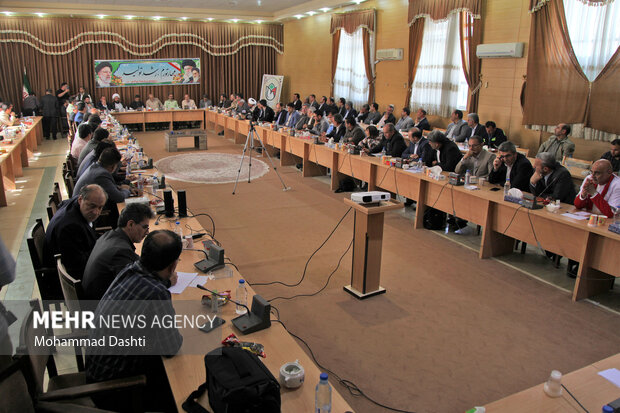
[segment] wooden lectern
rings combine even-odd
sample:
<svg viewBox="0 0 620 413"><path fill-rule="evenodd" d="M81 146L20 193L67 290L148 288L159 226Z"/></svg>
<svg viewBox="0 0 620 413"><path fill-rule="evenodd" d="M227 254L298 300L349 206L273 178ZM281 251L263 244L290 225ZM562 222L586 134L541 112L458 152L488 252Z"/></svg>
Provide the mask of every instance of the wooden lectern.
<svg viewBox="0 0 620 413"><path fill-rule="evenodd" d="M354 233L352 267L351 284L342 288L359 299L363 299L386 292L385 288L380 286L380 278L384 216L384 212L405 207L402 203L393 200L371 204L359 204L345 197L344 202L355 209Z"/></svg>

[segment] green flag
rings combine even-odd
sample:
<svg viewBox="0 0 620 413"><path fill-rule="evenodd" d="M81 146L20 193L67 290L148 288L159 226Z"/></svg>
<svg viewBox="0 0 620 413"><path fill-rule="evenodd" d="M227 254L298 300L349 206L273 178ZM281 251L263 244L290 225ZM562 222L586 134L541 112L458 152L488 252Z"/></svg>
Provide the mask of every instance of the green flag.
<svg viewBox="0 0 620 413"><path fill-rule="evenodd" d="M32 89L31 88L29 80L27 74L26 69L24 66L23 81L23 99L25 99L30 94Z"/></svg>

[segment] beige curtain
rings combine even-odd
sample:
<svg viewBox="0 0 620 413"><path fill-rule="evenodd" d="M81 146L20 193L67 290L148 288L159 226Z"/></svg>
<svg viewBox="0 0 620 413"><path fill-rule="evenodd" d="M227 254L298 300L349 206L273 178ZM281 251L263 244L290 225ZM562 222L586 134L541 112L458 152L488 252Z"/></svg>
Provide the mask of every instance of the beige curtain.
<svg viewBox="0 0 620 413"><path fill-rule="evenodd" d="M448 14L454 11L467 11L477 19L481 18L481 0L409 0L408 20L410 27L414 20L416 20L422 17L429 17L433 20L442 20L447 18Z"/></svg>
<svg viewBox="0 0 620 413"><path fill-rule="evenodd" d="M620 121L618 117L620 113L620 47L616 52L592 84L589 108L586 121L586 126L599 130L611 133L616 135L620 134Z"/></svg>

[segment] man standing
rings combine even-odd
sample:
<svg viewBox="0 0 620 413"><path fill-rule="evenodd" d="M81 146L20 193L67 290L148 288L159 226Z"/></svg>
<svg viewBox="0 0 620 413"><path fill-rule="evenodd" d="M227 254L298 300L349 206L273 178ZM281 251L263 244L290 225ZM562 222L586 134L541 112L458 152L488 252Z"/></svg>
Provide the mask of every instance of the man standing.
<svg viewBox="0 0 620 413"><path fill-rule="evenodd" d="M47 89L45 96L42 97L41 102L43 119L42 120L42 125L44 137L47 139L53 138L55 141L57 132L57 121L60 108L59 101L57 97L53 95L51 89Z"/></svg>
<svg viewBox="0 0 620 413"><path fill-rule="evenodd" d="M487 132L488 140L484 142L488 147L496 149L499 145L508 140L504 133L502 129L496 127L495 122L491 121L486 121L485 126Z"/></svg>
<svg viewBox="0 0 620 413"><path fill-rule="evenodd" d="M119 218L117 228L107 232L97 240L86 265L82 282L83 287L87 300L100 300L116 276L123 268L139 259L136 253L134 244L140 243L149 232L149 221L153 218L154 214L148 205L134 203L126 206L122 211Z"/></svg>
<svg viewBox="0 0 620 413"><path fill-rule="evenodd" d="M46 240L44 248L44 254L46 265L51 268L56 266L54 254L62 254L62 261L72 278L81 279L89 256L96 241L96 235L91 224L98 218L107 200L107 195L100 185L87 185L80 190L78 196L72 198L63 204L50 221L46 233Z"/></svg>
<svg viewBox="0 0 620 413"><path fill-rule="evenodd" d="M603 214L610 218L614 215L611 207L620 207L620 178L613 174L611 164L608 160L601 159L593 163L592 168L592 173L583 182L579 194L575 197L574 202L575 207L581 209L586 209L595 214Z"/></svg>
<svg viewBox="0 0 620 413"><path fill-rule="evenodd" d="M410 110L408 107L404 107L401 112L401 117L395 126L396 130L401 131L405 130L406 131L407 131L412 127L414 126L414 122L412 118L408 115L410 115ZM418 127L418 129L423 130L423 129Z"/></svg>
<svg viewBox="0 0 620 413"><path fill-rule="evenodd" d="M469 150L458 163L454 171L459 174L465 174L468 169L473 176L480 177L488 177L489 173L493 170L493 162L496 156L483 149L483 142L481 137L477 136L473 136L469 138Z"/></svg>
<svg viewBox="0 0 620 413"><path fill-rule="evenodd" d="M566 157L571 158L575 150L575 145L568 137L571 131L571 127L566 124L559 124L555 127L554 136L552 136L540 146L538 153L547 152L552 154L559 163Z"/></svg>
<svg viewBox="0 0 620 413"><path fill-rule="evenodd" d="M504 185L507 179L509 179L511 188L517 188L524 192L529 192L529 187L530 179L533 173L533 169L529 160L522 154L517 152L516 147L512 142L506 141L498 147L499 156L496 157L493 162L493 169L489 175L489 182L495 184Z"/></svg>
<svg viewBox="0 0 620 413"><path fill-rule="evenodd" d="M22 111L24 116L36 116L38 110L40 106L40 104L35 94L30 92L27 97L23 101L22 107Z"/></svg>
<svg viewBox="0 0 620 413"><path fill-rule="evenodd" d="M616 173L620 172L620 139L616 139L611 142L611 146L610 150L602 155L600 159L605 159L609 161L612 166L612 170Z"/></svg>
<svg viewBox="0 0 620 413"><path fill-rule="evenodd" d="M451 122L448 126L446 132L446 136L450 139L457 142L463 142L471 136L471 132L467 122L463 120L463 112L457 109L452 112L450 118Z"/></svg>
<svg viewBox="0 0 620 413"><path fill-rule="evenodd" d="M530 192L535 196L544 198L548 197L554 200L559 200L563 203L572 203L575 199L576 193L570 172L563 166L558 163L553 155L545 152L538 153L534 162L534 167L535 171L530 179Z"/></svg>

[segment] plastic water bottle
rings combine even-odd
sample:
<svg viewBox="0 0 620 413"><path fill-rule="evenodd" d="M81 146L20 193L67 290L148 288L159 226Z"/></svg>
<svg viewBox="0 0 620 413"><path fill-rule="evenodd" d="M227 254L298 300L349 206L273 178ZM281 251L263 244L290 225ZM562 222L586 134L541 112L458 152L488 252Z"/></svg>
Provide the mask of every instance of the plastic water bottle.
<svg viewBox="0 0 620 413"><path fill-rule="evenodd" d="M141 191L145 188L143 187L142 174L140 173L138 174L137 189Z"/></svg>
<svg viewBox="0 0 620 413"><path fill-rule="evenodd" d="M131 170L131 163L132 162L128 161L126 167L126 180L130 180Z"/></svg>
<svg viewBox="0 0 620 413"><path fill-rule="evenodd" d="M383 156L381 157L386 156L386 149L384 145L381 152L381 156Z"/></svg>
<svg viewBox="0 0 620 413"><path fill-rule="evenodd" d="M327 413L331 412L331 396L332 390L330 385L328 381L328 373L320 373L320 380L316 387L315 394L315 413Z"/></svg>
<svg viewBox="0 0 620 413"><path fill-rule="evenodd" d="M469 169L466 172L465 176L465 180L464 185L468 186L470 183L471 173Z"/></svg>
<svg viewBox="0 0 620 413"><path fill-rule="evenodd" d="M242 304L247 306L247 291L244 279L240 279L237 288L236 293L235 300L238 304L236 305L236 313L240 315L248 313L245 307L239 304Z"/></svg>
<svg viewBox="0 0 620 413"><path fill-rule="evenodd" d="M152 193L155 194L157 193L157 189L159 188L159 183L157 177L158 176L153 176L152 179Z"/></svg>
<svg viewBox="0 0 620 413"><path fill-rule="evenodd" d="M508 193L511 188L510 182L510 178L506 178L506 180L504 186L504 196L508 196Z"/></svg>
<svg viewBox="0 0 620 413"><path fill-rule="evenodd" d="M183 231L182 229L179 221L176 221L175 226L174 232L183 240Z"/></svg>

